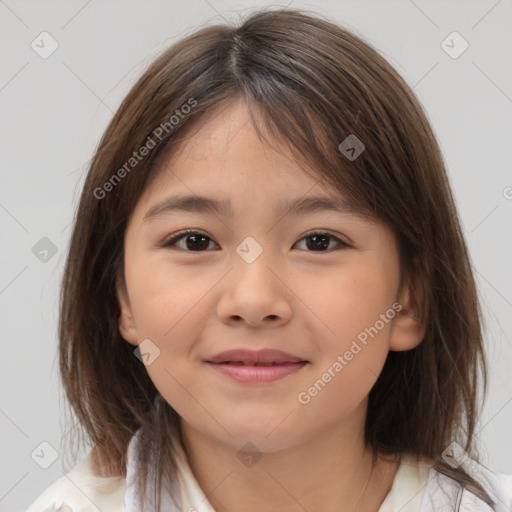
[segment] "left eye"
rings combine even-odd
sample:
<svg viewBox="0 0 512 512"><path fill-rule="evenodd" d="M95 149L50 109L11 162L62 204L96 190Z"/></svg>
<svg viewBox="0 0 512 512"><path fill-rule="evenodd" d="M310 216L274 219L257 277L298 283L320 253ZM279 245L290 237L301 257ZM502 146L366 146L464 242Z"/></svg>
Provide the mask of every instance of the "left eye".
<svg viewBox="0 0 512 512"><path fill-rule="evenodd" d="M306 246L310 249L314 248L314 252L328 252L334 249L329 249L329 251L316 251L316 249L324 249L330 247L330 241L334 240L337 244L337 248L345 247L349 245L342 241L337 237L327 232L312 232L306 235L299 241L306 240L312 240L311 243L306 242Z"/></svg>
<svg viewBox="0 0 512 512"><path fill-rule="evenodd" d="M177 246L177 243L185 239L185 247L178 247L187 251L188 252L204 252L204 249L208 248L209 241L213 242L213 240L207 236L199 232L191 230L188 230L178 233L168 241L163 244L164 247L172 247ZM333 249L325 250L330 246L330 242L334 240L338 244L337 247L344 247L348 245L337 237L327 232L311 232L302 237L299 242L303 240L307 240L306 247L314 252L329 252Z"/></svg>

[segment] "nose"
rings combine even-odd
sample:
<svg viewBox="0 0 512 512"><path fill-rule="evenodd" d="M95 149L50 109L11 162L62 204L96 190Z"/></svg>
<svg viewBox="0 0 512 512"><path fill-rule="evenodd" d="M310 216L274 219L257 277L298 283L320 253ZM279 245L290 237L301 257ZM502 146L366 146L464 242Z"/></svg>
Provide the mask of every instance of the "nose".
<svg viewBox="0 0 512 512"><path fill-rule="evenodd" d="M233 259L233 268L222 282L222 294L217 306L217 314L223 322L233 325L244 323L253 328L260 327L262 323L275 327L282 326L289 322L292 315L292 308L291 299L293 293L286 283L286 278L282 269L263 252L257 259L249 263L237 255Z"/></svg>

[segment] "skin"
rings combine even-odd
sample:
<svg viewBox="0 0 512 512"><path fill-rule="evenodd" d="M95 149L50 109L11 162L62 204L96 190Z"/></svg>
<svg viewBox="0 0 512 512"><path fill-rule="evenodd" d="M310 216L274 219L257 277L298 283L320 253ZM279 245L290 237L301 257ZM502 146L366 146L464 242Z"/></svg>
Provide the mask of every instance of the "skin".
<svg viewBox="0 0 512 512"><path fill-rule="evenodd" d="M379 458L373 469L371 454L364 444L364 426L368 395L383 366L389 350L410 350L422 341L425 330L410 315L413 304L406 280L401 290L398 247L393 232L385 224L344 213L318 212L295 217L274 215L277 201L313 195L333 195L319 180L304 172L283 145L277 153L258 138L244 104L237 101L210 120L179 148L143 194L132 213L125 235L125 281L117 284L120 307L119 328L124 339L135 347L148 337L160 350L160 355L145 369L164 398L180 415L184 446L193 472L216 512L248 511L324 511L354 510L377 511L389 490L398 466L398 457ZM240 384L211 369L204 361L215 354L233 348L276 348L310 361L301 371L270 384ZM234 217L175 211L143 223L144 213L171 193L203 195L231 200ZM298 403L298 394L309 389L365 329L373 325L397 301L404 308L307 404ZM174 248L162 246L174 233L190 228L208 237L200 251L183 237ZM341 247L334 237L326 250L308 247L305 232L326 231L350 245ZM264 251L249 264L235 250L248 235L255 239ZM251 468L244 465L236 455L250 441L263 456Z"/></svg>

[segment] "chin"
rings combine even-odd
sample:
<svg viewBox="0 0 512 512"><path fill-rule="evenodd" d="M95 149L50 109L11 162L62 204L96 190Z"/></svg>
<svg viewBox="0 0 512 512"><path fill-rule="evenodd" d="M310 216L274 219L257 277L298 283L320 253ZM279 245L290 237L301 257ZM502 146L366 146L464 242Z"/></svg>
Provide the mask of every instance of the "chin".
<svg viewBox="0 0 512 512"><path fill-rule="evenodd" d="M224 424L230 435L223 431L223 442L230 445L230 447L238 451L249 442L256 446L259 451L269 453L275 452L292 447L301 442L301 435L298 431L296 425L288 422L292 415L286 418L286 414L270 415L268 417L258 416L253 412L245 417L238 415L236 422L233 417L227 418Z"/></svg>

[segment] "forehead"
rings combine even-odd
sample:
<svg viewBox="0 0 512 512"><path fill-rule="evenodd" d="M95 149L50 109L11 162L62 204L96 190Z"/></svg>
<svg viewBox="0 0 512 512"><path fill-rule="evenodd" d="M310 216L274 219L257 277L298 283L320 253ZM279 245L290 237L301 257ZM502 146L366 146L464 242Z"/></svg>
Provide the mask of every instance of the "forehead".
<svg viewBox="0 0 512 512"><path fill-rule="evenodd" d="M218 173L225 169L232 173L239 173L250 170L251 174L269 172L276 175L279 171L284 179L288 173L298 179L297 174L304 174L304 167L297 162L286 141L268 132L256 109L251 109L241 100L234 100L230 103L221 105L189 128L174 146L165 165L167 168L192 167L191 163L200 162L199 168L206 171L211 168ZM318 181L317 173L311 173L314 181Z"/></svg>
<svg viewBox="0 0 512 512"><path fill-rule="evenodd" d="M168 213L185 212L201 213L231 218L240 213L247 214L258 209L279 217L286 215L303 215L325 211L337 212L365 219L369 218L368 213L327 184L322 175L303 163L297 161L287 143L270 136L256 117L257 129L246 105L240 100L216 109L180 135L180 142L172 148L172 153L162 163L138 203L136 216L146 222Z"/></svg>
<svg viewBox="0 0 512 512"><path fill-rule="evenodd" d="M287 144L272 139L269 144L260 138L247 108L239 101L222 108L190 128L180 138L179 143L173 145L171 152L166 159L162 161L141 199L142 203L173 190L187 195L226 196L236 197L246 193L252 195L258 191L265 192L264 197L269 199L272 194L306 195L314 188L317 193L322 189L327 192L320 174L296 161Z"/></svg>

